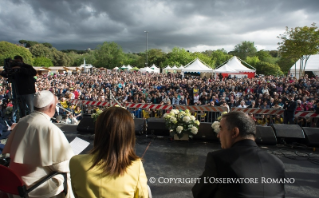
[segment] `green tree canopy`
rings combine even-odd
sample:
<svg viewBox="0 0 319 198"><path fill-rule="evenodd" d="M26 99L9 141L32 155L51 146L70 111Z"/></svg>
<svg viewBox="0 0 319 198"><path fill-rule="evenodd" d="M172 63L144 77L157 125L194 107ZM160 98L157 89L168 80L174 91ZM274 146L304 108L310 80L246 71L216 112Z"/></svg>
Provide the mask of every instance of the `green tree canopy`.
<svg viewBox="0 0 319 198"><path fill-rule="evenodd" d="M4 41L0 41L0 64L2 64L4 63L4 59L9 58L14 58L14 56L18 55L22 56L25 63L32 65L33 61L32 55L29 50L23 47Z"/></svg>
<svg viewBox="0 0 319 198"><path fill-rule="evenodd" d="M219 66L230 59L233 56L229 54L228 54L226 50L222 49L218 49L218 50L211 51L210 55L209 55L211 58L215 63L215 67Z"/></svg>
<svg viewBox="0 0 319 198"><path fill-rule="evenodd" d="M256 72L256 73L260 74L269 75L279 76L283 75L283 73L280 68L277 64L272 64L267 62L259 61L261 62L257 62L256 66L255 64Z"/></svg>
<svg viewBox="0 0 319 198"><path fill-rule="evenodd" d="M123 65L125 60L124 54L121 47L117 44L114 42L105 42L101 45L98 45L97 49L94 52L94 53L96 60L95 66L98 67L113 68L117 66Z"/></svg>
<svg viewBox="0 0 319 198"><path fill-rule="evenodd" d="M36 57L34 60L33 65L36 66L41 66L48 67L53 66L53 64L51 60L51 59L44 57Z"/></svg>
<svg viewBox="0 0 319 198"><path fill-rule="evenodd" d="M237 56L243 60L246 60L247 55L248 56L252 57L256 55L257 50L254 44L254 42L247 41L243 41L241 44L237 44L234 49L231 53L233 55Z"/></svg>
<svg viewBox="0 0 319 198"><path fill-rule="evenodd" d="M167 54L166 59L163 63L163 67L166 67L168 65L172 66L174 65L178 66L185 65L194 60L194 57L191 56L191 53L182 48L173 47L172 52L171 52Z"/></svg>
<svg viewBox="0 0 319 198"><path fill-rule="evenodd" d="M29 48L30 52L32 53L33 57L43 57L50 58L51 60L52 56L52 49L51 49L46 46L42 44L36 44Z"/></svg>
<svg viewBox="0 0 319 198"><path fill-rule="evenodd" d="M278 44L280 53L282 57L291 59L295 62L302 57L302 61L300 61L300 75L302 76L306 66L307 62L311 54L317 54L319 51L319 29L314 22L310 27L306 26L302 27L297 27L289 29L290 28L286 27L286 31L282 34L277 37L282 40Z"/></svg>
<svg viewBox="0 0 319 198"><path fill-rule="evenodd" d="M54 48L52 48L52 55L51 59L55 67L56 66L70 66L72 62L72 59L66 54Z"/></svg>

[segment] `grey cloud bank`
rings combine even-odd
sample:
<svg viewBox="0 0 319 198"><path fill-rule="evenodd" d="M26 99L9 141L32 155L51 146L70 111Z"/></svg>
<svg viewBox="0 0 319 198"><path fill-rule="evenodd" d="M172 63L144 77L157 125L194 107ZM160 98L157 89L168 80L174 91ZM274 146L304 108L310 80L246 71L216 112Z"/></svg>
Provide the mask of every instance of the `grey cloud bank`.
<svg viewBox="0 0 319 198"><path fill-rule="evenodd" d="M0 5L0 40L16 43L21 39L52 43L57 49L80 49L93 48L105 41L118 43L126 52L138 52L145 51L145 30L149 31L149 48L159 48L165 51L169 51L174 47L181 47L191 51L200 51L223 48L229 51L233 49L235 45L245 40L254 41L258 49L277 49L277 36L285 31L285 27L309 26L314 22L318 22L319 16L319 0L313 0L202 0L135 0L129 1L119 0L113 1L97 0L93 1L77 0L56 0L52 1L46 0L1 0Z"/></svg>

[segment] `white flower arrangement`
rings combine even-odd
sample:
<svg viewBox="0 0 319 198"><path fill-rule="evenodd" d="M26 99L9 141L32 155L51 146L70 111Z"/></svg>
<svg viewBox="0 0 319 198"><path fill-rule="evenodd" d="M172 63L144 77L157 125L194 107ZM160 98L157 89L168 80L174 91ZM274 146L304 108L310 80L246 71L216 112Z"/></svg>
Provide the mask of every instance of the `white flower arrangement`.
<svg viewBox="0 0 319 198"><path fill-rule="evenodd" d="M220 129L220 122L218 121L214 121L214 123L210 126L213 128L214 132L219 133Z"/></svg>
<svg viewBox="0 0 319 198"><path fill-rule="evenodd" d="M175 109L168 113L164 114L163 117L165 118L166 124L170 131L172 135L176 134L180 139L182 137L184 133L188 134L190 136L194 135L198 133L198 128L200 124L200 123L195 117L191 115L190 111L188 109L184 111L180 111L176 109Z"/></svg>
<svg viewBox="0 0 319 198"><path fill-rule="evenodd" d="M212 125L211 126L213 129L215 133L219 133L220 131L220 122L222 115L226 114L227 114L226 110L225 112L223 112L222 111L221 116L220 116L216 119L219 121L214 121Z"/></svg>

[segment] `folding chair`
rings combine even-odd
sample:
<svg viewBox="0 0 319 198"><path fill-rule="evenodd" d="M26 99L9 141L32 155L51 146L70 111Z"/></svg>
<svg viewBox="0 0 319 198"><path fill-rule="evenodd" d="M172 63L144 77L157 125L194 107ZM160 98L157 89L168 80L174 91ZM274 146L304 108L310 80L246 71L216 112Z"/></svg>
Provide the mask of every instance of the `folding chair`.
<svg viewBox="0 0 319 198"><path fill-rule="evenodd" d="M63 173L53 172L44 178L39 181L31 187L28 190L25 184L19 176L14 172L10 169L2 165L0 165L0 173L1 177L0 184L0 191L14 195L18 195L23 198L29 198L28 194L33 190L39 186L46 181L50 179L54 176L60 174L62 174L64 178L64 182L63 183L65 196L67 193L67 173Z"/></svg>

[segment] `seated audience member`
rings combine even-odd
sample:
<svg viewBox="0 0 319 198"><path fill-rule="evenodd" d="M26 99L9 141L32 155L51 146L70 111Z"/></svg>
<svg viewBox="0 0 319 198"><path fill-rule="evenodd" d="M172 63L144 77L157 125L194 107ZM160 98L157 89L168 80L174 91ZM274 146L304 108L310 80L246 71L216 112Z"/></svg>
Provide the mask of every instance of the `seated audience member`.
<svg viewBox="0 0 319 198"><path fill-rule="evenodd" d="M266 126L268 125L268 121L264 114L262 114L261 113L260 118L257 119L257 125Z"/></svg>
<svg viewBox="0 0 319 198"><path fill-rule="evenodd" d="M28 189L36 182L48 175L54 171L59 172L64 172L69 173L69 160L74 154L63 132L55 125L50 122L50 118L54 116L57 99L50 91L45 90L37 93L34 98L34 111L29 115L19 120L19 121L10 135L3 151L3 153L10 153L11 161L9 166L16 174L22 178ZM68 182L68 194L65 196L63 190L64 189L63 184L64 179L62 175L57 175L52 178L29 193L30 197L74 197L72 191L69 179Z"/></svg>
<svg viewBox="0 0 319 198"><path fill-rule="evenodd" d="M219 197L231 198L238 197L285 197L285 192L284 183L263 183L261 178L271 178L284 181L285 175L285 171L283 163L275 156L259 148L255 142L256 128L254 121L246 114L242 112L232 112L223 115L220 124L220 131L217 136L220 140L222 150L208 153L206 160L205 170L204 171L200 178L192 189L194 198ZM223 178L230 178L234 179L247 178L258 178L258 182L254 183L244 182L230 182L226 183L220 182L208 182L218 179L222 179L219 181L224 181Z"/></svg>
<svg viewBox="0 0 319 198"><path fill-rule="evenodd" d="M273 123L276 124L283 124L283 119L281 115L276 115L273 119Z"/></svg>
<svg viewBox="0 0 319 198"><path fill-rule="evenodd" d="M90 198L93 197L102 197L102 196L115 198L118 197L136 197L147 198L149 193L148 194L147 178L140 158L136 155L134 150L135 142L135 131L133 118L127 110L119 107L112 107L101 113L97 120L95 134L94 147L89 154L79 155L73 157L70 161L70 168L73 192L76 197Z"/></svg>

